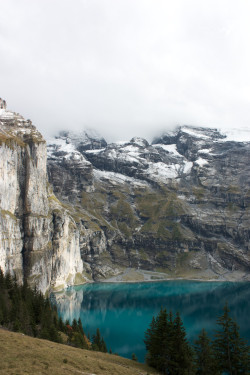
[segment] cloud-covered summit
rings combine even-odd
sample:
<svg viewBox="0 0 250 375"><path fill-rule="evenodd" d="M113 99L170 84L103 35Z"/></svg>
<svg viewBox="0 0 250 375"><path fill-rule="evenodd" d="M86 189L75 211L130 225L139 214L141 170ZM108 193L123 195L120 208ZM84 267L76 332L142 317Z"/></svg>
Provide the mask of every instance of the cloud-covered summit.
<svg viewBox="0 0 250 375"><path fill-rule="evenodd" d="M206 2L195 0L160 1L146 0L92 0L77 0L72 3L67 0L42 1L22 0L1 1L0 24L0 70L1 96L7 100L9 108L14 108L32 120L41 132L50 134L62 129L72 129L95 128L106 137L115 140L141 136L149 138L157 131L181 124L206 125L225 128L250 127L249 97L250 91L250 51L249 47L250 27L248 18L250 6L248 1L221 0Z"/></svg>

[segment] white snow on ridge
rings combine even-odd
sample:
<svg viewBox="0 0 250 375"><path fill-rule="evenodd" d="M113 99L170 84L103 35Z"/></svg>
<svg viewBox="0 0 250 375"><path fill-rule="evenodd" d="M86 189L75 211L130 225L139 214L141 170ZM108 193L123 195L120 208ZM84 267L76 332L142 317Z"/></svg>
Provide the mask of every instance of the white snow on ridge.
<svg viewBox="0 0 250 375"><path fill-rule="evenodd" d="M113 159L117 159L125 161L129 163L141 163L144 159L141 158L137 148L133 146L128 146L128 150L127 151L127 147L120 149L113 149L109 150L108 154L108 158L109 157Z"/></svg>
<svg viewBox="0 0 250 375"><path fill-rule="evenodd" d="M117 183L121 184L122 183L132 183L136 185L144 186L148 186L148 183L122 174L114 172L104 171L94 169L93 172L95 178L98 179L105 179L112 180L112 182L116 184Z"/></svg>
<svg viewBox="0 0 250 375"><path fill-rule="evenodd" d="M193 166L193 162L187 161L184 166L183 171L183 173L187 174L190 173Z"/></svg>
<svg viewBox="0 0 250 375"><path fill-rule="evenodd" d="M105 148L103 148L101 149L87 150L84 152L89 153L94 153L92 154L96 153L96 154L101 152L105 150Z"/></svg>
<svg viewBox="0 0 250 375"><path fill-rule="evenodd" d="M150 164L147 170L147 174L157 179L157 180L168 179L174 179L178 177L178 175L177 171L174 166L175 165L167 165L161 162L157 162L159 163L150 163Z"/></svg>
<svg viewBox="0 0 250 375"><path fill-rule="evenodd" d="M201 167L203 167L206 163L207 165L208 161L202 158L200 158L196 160L195 163L196 163Z"/></svg>
<svg viewBox="0 0 250 375"><path fill-rule="evenodd" d="M177 150L176 144L167 145L161 144L154 144L153 147L158 148L162 148L164 150L169 152L170 153L174 154L176 156L183 158L183 154L182 156Z"/></svg>
<svg viewBox="0 0 250 375"><path fill-rule="evenodd" d="M68 138L73 142L79 143L80 142L87 142L90 140L88 139L98 140L102 139L102 137L96 130L86 128L88 129L84 129L77 131L65 131L65 136L61 136L67 138Z"/></svg>
<svg viewBox="0 0 250 375"><path fill-rule="evenodd" d="M125 152L133 153L137 153L138 155L138 146L130 145L128 145L122 148Z"/></svg>
<svg viewBox="0 0 250 375"><path fill-rule="evenodd" d="M186 174L190 173L193 166L193 162L185 162L182 164L170 164L170 165L160 162L156 163L150 163L149 167L147 171L148 172L147 174L151 175L152 178L156 178L157 180L170 179L175 179L179 177L182 173Z"/></svg>
<svg viewBox="0 0 250 375"><path fill-rule="evenodd" d="M66 139L58 138L51 138L47 140L47 156L53 158L53 153L56 152L65 152L66 154L60 157L68 160L70 159L77 160L84 164L91 164L90 162L86 160L84 156L79 152L76 149L73 144L67 143L66 144Z"/></svg>
<svg viewBox="0 0 250 375"><path fill-rule="evenodd" d="M209 149L202 149L198 151L198 153L209 154L213 151L212 150L211 148Z"/></svg>
<svg viewBox="0 0 250 375"><path fill-rule="evenodd" d="M192 162L187 162L184 164L172 164L168 165L161 162L157 162L159 163L150 163L146 173L152 177L150 178L154 178L161 181L165 179L174 179L178 178L180 173L186 173L190 172L191 168L192 168L193 164Z"/></svg>
<svg viewBox="0 0 250 375"><path fill-rule="evenodd" d="M234 128L226 130L224 129L220 130L220 132L221 134L226 136L226 138L220 140L220 142L232 141L239 142L250 142L250 126L249 124L249 128Z"/></svg>
<svg viewBox="0 0 250 375"><path fill-rule="evenodd" d="M184 126L182 127L181 128L181 129L183 132L188 134L194 137L198 138L209 139L210 137L205 134L204 135L203 128L200 132L199 129L191 128L193 127ZM204 128L204 132L206 129L207 128Z"/></svg>
<svg viewBox="0 0 250 375"><path fill-rule="evenodd" d="M145 145L145 141L147 142L146 140L140 137L135 137L133 138L132 138L130 142L132 142L138 146L141 147L143 147L144 149Z"/></svg>
<svg viewBox="0 0 250 375"><path fill-rule="evenodd" d="M51 138L47 140L47 147L49 151L50 152L55 150L50 148L53 148L54 144L56 147L56 151L61 151L69 153L74 152L76 152L76 150L72 143L66 143L66 140L61 138Z"/></svg>

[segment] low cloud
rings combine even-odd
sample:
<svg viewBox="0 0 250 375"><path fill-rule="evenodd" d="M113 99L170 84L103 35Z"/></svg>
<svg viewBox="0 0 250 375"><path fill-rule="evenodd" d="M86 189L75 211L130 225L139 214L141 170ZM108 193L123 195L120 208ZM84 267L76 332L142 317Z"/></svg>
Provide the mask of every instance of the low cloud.
<svg viewBox="0 0 250 375"><path fill-rule="evenodd" d="M0 26L0 78L1 96L7 100L8 107L32 119L34 124L47 136L63 129L94 128L111 140L128 139L136 135L150 138L156 132L180 124L188 124L221 127L250 127L250 72L250 52L249 48L250 26L248 18L250 6L248 1L221 0L206 2L195 0L160 1L148 0L76 0L72 3L68 0L9 0L1 3Z"/></svg>

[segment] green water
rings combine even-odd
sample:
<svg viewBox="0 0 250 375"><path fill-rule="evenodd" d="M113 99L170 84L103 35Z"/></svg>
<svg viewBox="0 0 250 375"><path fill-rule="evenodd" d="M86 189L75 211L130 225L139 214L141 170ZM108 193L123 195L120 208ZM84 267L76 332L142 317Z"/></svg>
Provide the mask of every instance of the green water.
<svg viewBox="0 0 250 375"><path fill-rule="evenodd" d="M227 301L233 317L239 323L241 335L250 342L250 283L210 282L180 281L164 281L166 282L134 283L95 283L70 288L63 294L56 294L56 302L59 313L64 320L68 319L71 321L80 317L85 331L91 335L99 328L108 348L122 356L130 358L134 352L140 361L144 363L145 353L145 347L143 342L144 334L153 316L157 314L162 306L174 312L179 311L185 326L188 337L191 341L196 338L203 327L212 335L216 325L216 319L222 312L223 307Z"/></svg>

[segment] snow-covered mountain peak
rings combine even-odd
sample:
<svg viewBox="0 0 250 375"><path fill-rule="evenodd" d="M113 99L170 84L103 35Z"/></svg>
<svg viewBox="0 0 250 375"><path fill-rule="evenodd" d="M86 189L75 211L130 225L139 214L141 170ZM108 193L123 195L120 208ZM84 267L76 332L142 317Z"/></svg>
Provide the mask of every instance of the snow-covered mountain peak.
<svg viewBox="0 0 250 375"><path fill-rule="evenodd" d="M74 145L76 149L84 150L97 149L101 148L106 147L107 143L104 138L95 131L91 129L83 129L85 130L75 131L63 131L59 133L59 136L55 137L62 139L66 141L66 143Z"/></svg>
<svg viewBox="0 0 250 375"><path fill-rule="evenodd" d="M179 133L185 133L193 137L205 140L211 140L222 139L226 137L220 133L216 128L211 128L197 127L188 125L184 125L179 128Z"/></svg>
<svg viewBox="0 0 250 375"><path fill-rule="evenodd" d="M149 144L146 139L139 137L134 137L130 140L130 144L131 143L140 147L148 147L149 145Z"/></svg>
<svg viewBox="0 0 250 375"><path fill-rule="evenodd" d="M207 142L205 141L210 141L221 140L225 138L226 138L226 136L220 133L217 129L213 128L209 128L193 126L189 125L178 126L175 130L165 132L159 137L154 138L153 142L151 143L156 144L157 144L161 143L167 145L173 144L177 143L178 139L180 139L180 137L184 137L195 138L193 139Z"/></svg>
<svg viewBox="0 0 250 375"><path fill-rule="evenodd" d="M52 141L48 141L48 158L53 159L57 158L61 160L78 160L78 163L90 163L95 170L103 171L122 174L127 177L134 178L146 181L155 181L165 183L166 180L176 180L184 176L191 177L194 169L204 171L209 169L211 174L218 156L229 153L232 147L238 150L240 146L236 141L233 147L230 142L226 142L227 138L216 129L210 128L197 127L186 125L177 128L172 131L163 133L160 137L154 139L151 146L145 139L136 136L127 142L119 142L107 144L106 141L95 133L88 134L85 130L78 132L63 132Z"/></svg>

